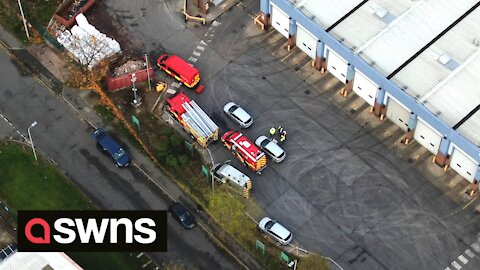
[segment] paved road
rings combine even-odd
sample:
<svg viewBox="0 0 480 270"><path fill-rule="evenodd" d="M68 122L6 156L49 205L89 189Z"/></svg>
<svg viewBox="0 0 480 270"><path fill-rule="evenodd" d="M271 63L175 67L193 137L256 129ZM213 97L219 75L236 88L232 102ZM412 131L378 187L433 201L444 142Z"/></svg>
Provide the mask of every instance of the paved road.
<svg viewBox="0 0 480 270"><path fill-rule="evenodd" d="M230 99L244 106L255 118L255 124L244 132L252 139L267 132L272 125L282 125L289 131L285 147L289 157L281 164L270 164L261 177L250 174L254 180L254 196L267 214L278 219L294 232L295 240L307 249L315 250L335 259L346 269L460 269L478 269L480 265L480 251L479 244L480 218L470 209L464 210L445 195L409 164L401 160L384 145L329 102L328 97L338 92L341 84L330 75L322 76L310 68L306 56L297 49L290 54L282 50L287 41L277 32L261 33L253 26L249 13L258 13L258 0L245 0L246 8L235 7L219 18L214 25L203 27L190 23L184 24L179 12L181 1L163 1L159 4L151 1L118 1L106 0L111 14L120 16L136 38L144 43L146 48L155 52L166 50L188 59L200 69L206 89L200 96L191 95L214 119L223 131L237 127L221 115L221 108ZM216 161L232 159L232 155L219 144L211 147Z"/></svg>
<svg viewBox="0 0 480 270"><path fill-rule="evenodd" d="M168 203L160 194L159 190L132 167L125 169L117 169L108 158L99 152L90 136L92 129L78 118L68 106L58 97L53 95L27 73L20 70L17 65L13 64L8 56L1 50L0 57L0 80L3 84L0 90L0 113L4 116L0 121L0 136L5 139L10 137L21 139L20 135L17 131L26 136L26 129L35 120L39 124L30 130L36 146L59 164L61 170L102 209L119 210L132 210L136 209L155 210L166 210ZM236 265L215 246L200 229L186 230L169 217L168 224L168 253L152 253L157 262L180 261L189 266L196 266L201 269L239 269ZM134 158L140 154L134 150ZM95 122L102 123L98 117ZM13 125L12 127L5 119Z"/></svg>

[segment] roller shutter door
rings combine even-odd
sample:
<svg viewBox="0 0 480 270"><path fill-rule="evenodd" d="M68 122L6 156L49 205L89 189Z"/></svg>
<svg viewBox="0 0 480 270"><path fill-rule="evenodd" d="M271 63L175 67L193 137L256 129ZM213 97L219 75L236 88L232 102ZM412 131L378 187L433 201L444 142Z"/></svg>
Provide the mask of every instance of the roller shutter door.
<svg viewBox="0 0 480 270"><path fill-rule="evenodd" d="M344 59L339 56L332 50L328 48L327 70L338 79L342 82L346 84L346 77L348 68L348 64Z"/></svg>
<svg viewBox="0 0 480 270"><path fill-rule="evenodd" d="M318 39L312 34L304 28L299 24L297 24L296 45L310 57L314 59L316 58L316 52Z"/></svg>
<svg viewBox="0 0 480 270"><path fill-rule="evenodd" d="M406 131L408 130L408 122L410 115L410 111L408 110L402 105L391 97L388 97L387 107L387 111L386 116L393 122L403 130Z"/></svg>
<svg viewBox="0 0 480 270"><path fill-rule="evenodd" d="M478 164L474 161L471 158L458 148L454 147L452 158L450 164L451 168L453 169L459 174L463 177L470 182L473 182L477 170Z"/></svg>
<svg viewBox="0 0 480 270"><path fill-rule="evenodd" d="M433 154L437 154L440 144L442 137L436 130L431 127L422 120L418 119L414 134L414 139L418 142Z"/></svg>
<svg viewBox="0 0 480 270"><path fill-rule="evenodd" d="M289 36L289 29L290 17L284 12L279 8L274 5L272 5L272 26L279 32L284 36L288 38Z"/></svg>
<svg viewBox="0 0 480 270"><path fill-rule="evenodd" d="M353 83L353 88L354 92L365 100L369 105L374 106L374 104L378 88L378 85L374 83L366 76L358 70L356 69L355 71L355 75Z"/></svg>

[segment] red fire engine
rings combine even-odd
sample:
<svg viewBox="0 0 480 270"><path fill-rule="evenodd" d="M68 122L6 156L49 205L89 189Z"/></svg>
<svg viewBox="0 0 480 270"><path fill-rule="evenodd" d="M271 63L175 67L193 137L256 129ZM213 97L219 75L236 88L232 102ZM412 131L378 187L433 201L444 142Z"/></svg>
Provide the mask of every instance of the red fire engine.
<svg viewBox="0 0 480 270"><path fill-rule="evenodd" d="M228 131L223 135L221 139L225 146L233 152L235 156L247 166L253 170L260 174L262 170L266 167L267 163L267 159L265 153L263 152L245 136L242 133L234 131Z"/></svg>
<svg viewBox="0 0 480 270"><path fill-rule="evenodd" d="M200 81L200 75L198 70L190 64L178 56L174 55L164 54L158 58L157 63L158 66L167 73L188 87L191 88L195 87ZM196 91L198 93L202 91L204 86L199 86Z"/></svg>
<svg viewBox="0 0 480 270"><path fill-rule="evenodd" d="M206 147L209 143L218 139L218 127L210 118L194 101L189 99L184 93L178 92L178 93L167 99L166 109L180 124L202 147Z"/></svg>

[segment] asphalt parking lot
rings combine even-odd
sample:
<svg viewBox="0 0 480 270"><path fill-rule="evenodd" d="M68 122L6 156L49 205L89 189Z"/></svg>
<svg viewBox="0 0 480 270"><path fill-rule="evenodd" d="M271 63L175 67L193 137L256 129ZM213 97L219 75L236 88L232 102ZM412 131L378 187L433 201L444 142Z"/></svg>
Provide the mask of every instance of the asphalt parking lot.
<svg viewBox="0 0 480 270"><path fill-rule="evenodd" d="M267 134L270 127L281 125L289 132L285 146L288 158L280 164L269 163L261 177L247 171L220 143L210 146L215 162L230 160L253 178L253 197L261 206L267 215L277 219L294 233L295 243L309 250L317 251L336 260L346 269L459 269L451 261L458 260L462 269L477 269L480 264L480 249L476 251L480 220L475 212L465 211L428 180L409 163L402 160L364 127L353 121L345 111L340 110L329 101L326 95L338 91L343 86L329 74L321 75L308 67L308 59L299 51L289 53L282 51L287 40L274 31L262 33L254 26L248 13L258 11L258 1L248 0L245 9L235 7L217 20L217 24L203 27L191 23L183 24L176 2L167 1L151 11L134 13L127 20L132 33L152 33L135 35L152 50L166 50L188 59L193 56L207 90L200 95L188 92L219 126L222 132L239 128L222 115L222 106L229 101L236 101L255 117L255 124L244 132L252 141L258 136ZM112 11L134 9L147 1L105 1ZM299 76L300 72L308 75L306 80ZM156 23L161 24L157 30L151 26ZM460 255L467 251L475 256Z"/></svg>

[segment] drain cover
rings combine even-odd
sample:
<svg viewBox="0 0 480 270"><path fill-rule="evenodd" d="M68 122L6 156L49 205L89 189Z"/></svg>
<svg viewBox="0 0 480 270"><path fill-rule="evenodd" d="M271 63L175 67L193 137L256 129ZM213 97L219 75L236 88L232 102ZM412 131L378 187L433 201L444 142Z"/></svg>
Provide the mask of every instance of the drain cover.
<svg viewBox="0 0 480 270"><path fill-rule="evenodd" d="M310 90L306 90L303 92L307 95L308 95L312 92Z"/></svg>

